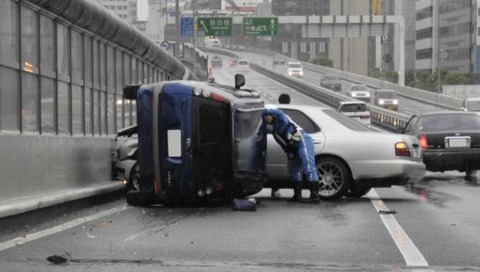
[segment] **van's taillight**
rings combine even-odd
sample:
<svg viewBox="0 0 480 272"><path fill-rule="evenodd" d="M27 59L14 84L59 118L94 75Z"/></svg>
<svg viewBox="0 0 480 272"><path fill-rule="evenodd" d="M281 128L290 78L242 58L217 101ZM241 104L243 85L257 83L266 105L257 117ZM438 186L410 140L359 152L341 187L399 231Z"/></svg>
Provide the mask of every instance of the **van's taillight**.
<svg viewBox="0 0 480 272"><path fill-rule="evenodd" d="M420 145L422 150L425 151L429 148L428 147L427 138L425 134L421 134L419 138Z"/></svg>
<svg viewBox="0 0 480 272"><path fill-rule="evenodd" d="M159 187L159 185L157 180L154 180L154 191L156 195L158 195Z"/></svg>
<svg viewBox="0 0 480 272"><path fill-rule="evenodd" d="M359 118L364 119L368 119L371 117L368 115L363 115Z"/></svg>
<svg viewBox="0 0 480 272"><path fill-rule="evenodd" d="M210 98L211 98L216 101L221 102L223 102L225 100L224 97L218 94L214 93L212 93Z"/></svg>
<svg viewBox="0 0 480 272"><path fill-rule="evenodd" d="M400 142L395 144L395 150L396 156L400 156L409 157L411 156L410 151L407 144L403 142Z"/></svg>

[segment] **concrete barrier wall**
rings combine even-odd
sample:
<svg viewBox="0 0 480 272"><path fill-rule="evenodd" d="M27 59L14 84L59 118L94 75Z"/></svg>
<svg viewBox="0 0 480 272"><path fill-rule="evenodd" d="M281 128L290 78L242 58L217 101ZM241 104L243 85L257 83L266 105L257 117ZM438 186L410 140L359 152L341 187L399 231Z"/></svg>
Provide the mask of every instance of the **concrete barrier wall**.
<svg viewBox="0 0 480 272"><path fill-rule="evenodd" d="M85 188L104 183L111 183L111 152L114 147L113 140L109 138L77 137L67 136L19 135L2 133L0 140L0 148L2 156L0 156L0 203L11 199L49 193L60 190L67 189Z"/></svg>

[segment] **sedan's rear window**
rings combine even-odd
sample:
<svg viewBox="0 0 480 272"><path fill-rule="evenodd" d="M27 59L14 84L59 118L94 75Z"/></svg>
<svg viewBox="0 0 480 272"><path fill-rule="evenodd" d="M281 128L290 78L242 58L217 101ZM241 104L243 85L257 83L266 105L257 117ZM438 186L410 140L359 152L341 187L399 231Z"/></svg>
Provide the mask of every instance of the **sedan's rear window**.
<svg viewBox="0 0 480 272"><path fill-rule="evenodd" d="M424 131L451 131L480 130L480 116L473 114L443 114L439 115L434 115L424 116L420 121L419 127Z"/></svg>
<svg viewBox="0 0 480 272"><path fill-rule="evenodd" d="M349 129L356 131L375 131L375 130L347 116L333 109L326 109L325 108L324 113L328 115L337 121L342 125L348 128Z"/></svg>
<svg viewBox="0 0 480 272"><path fill-rule="evenodd" d="M360 103L358 104L349 104L343 105L340 109L341 112L358 112L367 111L368 109L366 104Z"/></svg>

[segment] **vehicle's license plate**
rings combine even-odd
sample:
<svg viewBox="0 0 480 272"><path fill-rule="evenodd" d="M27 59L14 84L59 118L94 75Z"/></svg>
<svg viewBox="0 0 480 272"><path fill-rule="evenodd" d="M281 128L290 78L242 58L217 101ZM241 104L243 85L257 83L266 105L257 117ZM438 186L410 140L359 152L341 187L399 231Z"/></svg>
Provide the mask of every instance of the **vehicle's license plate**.
<svg viewBox="0 0 480 272"><path fill-rule="evenodd" d="M447 138L446 141L448 143L448 147L450 148L467 147L469 146L469 143L468 138Z"/></svg>

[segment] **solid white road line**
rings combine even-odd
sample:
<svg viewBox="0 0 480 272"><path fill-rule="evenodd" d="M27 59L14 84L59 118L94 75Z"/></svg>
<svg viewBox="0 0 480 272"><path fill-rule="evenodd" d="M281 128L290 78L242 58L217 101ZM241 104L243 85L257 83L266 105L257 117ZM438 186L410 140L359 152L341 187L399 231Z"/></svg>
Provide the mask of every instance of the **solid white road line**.
<svg viewBox="0 0 480 272"><path fill-rule="evenodd" d="M38 239L57 233L61 232L66 230L80 225L100 218L114 214L124 210L128 207L124 205L123 206L117 207L100 213L85 217L76 219L54 227L41 231L24 236L15 238L5 242L0 243L0 251L17 246L18 245L24 244L34 240Z"/></svg>
<svg viewBox="0 0 480 272"><path fill-rule="evenodd" d="M388 208L380 198L374 189L373 189L365 196L369 198L379 214L383 222L391 236L404 258L406 262L407 266L417 266L428 267L429 265L421 253L403 229L396 220L393 214L388 213L390 211ZM380 213L380 211L387 212L387 213Z"/></svg>

